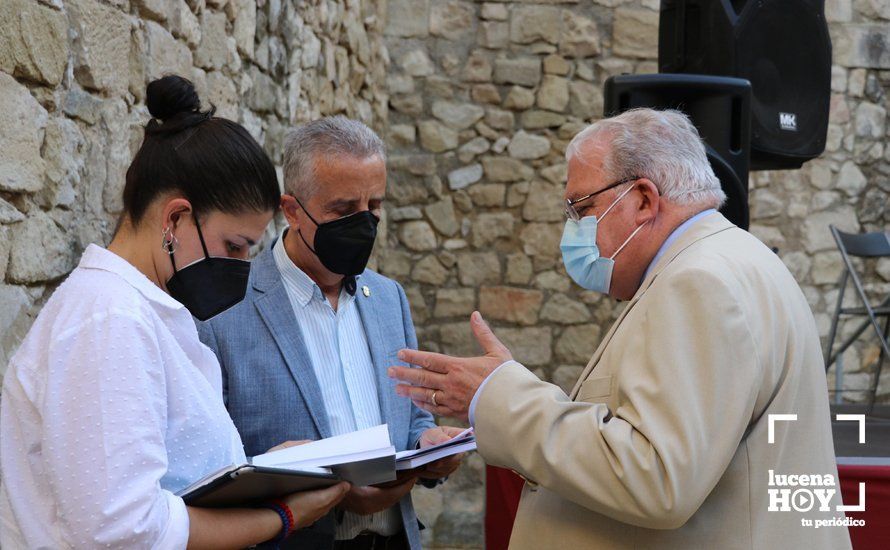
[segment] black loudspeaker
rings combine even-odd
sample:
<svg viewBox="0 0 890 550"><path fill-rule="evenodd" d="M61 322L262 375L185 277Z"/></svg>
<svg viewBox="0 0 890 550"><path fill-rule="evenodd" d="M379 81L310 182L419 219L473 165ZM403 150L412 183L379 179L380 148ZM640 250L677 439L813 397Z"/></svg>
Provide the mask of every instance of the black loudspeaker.
<svg viewBox="0 0 890 550"><path fill-rule="evenodd" d="M721 210L728 219L743 229L747 229L749 224L748 193L748 173L749 169L751 85L748 81L736 78L677 74L617 75L606 80L604 91L604 113L607 118L632 108L645 107L660 109L677 109L688 115L705 142L707 156L727 196L727 201Z"/></svg>
<svg viewBox="0 0 890 550"><path fill-rule="evenodd" d="M825 147L829 113L832 48L824 13L824 0L662 0L659 33L659 70L663 73L722 75L746 79L751 82L753 95L751 111L751 170L799 168L804 162L820 155Z"/></svg>

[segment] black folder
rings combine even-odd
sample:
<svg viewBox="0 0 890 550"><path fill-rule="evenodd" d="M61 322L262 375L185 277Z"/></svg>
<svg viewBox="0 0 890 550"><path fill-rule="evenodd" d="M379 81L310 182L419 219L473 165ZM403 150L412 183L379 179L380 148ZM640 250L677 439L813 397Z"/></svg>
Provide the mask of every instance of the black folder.
<svg viewBox="0 0 890 550"><path fill-rule="evenodd" d="M328 473L309 472L244 464L228 468L210 475L177 493L183 498L186 505L200 507L221 507L250 506L297 492L327 487L340 482L339 476Z"/></svg>

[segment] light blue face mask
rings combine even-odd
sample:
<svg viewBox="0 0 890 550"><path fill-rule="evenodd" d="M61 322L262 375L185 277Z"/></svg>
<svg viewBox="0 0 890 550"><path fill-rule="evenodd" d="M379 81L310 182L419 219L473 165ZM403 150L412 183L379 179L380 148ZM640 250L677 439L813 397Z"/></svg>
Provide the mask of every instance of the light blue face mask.
<svg viewBox="0 0 890 550"><path fill-rule="evenodd" d="M566 222L560 246L565 267L568 274L578 285L586 289L608 294L610 287L615 258L645 224L638 226L609 259L601 257L596 241L598 220L596 216L584 216L580 221L570 219ZM633 185L619 195L600 217L600 222L610 212L612 208L632 190Z"/></svg>

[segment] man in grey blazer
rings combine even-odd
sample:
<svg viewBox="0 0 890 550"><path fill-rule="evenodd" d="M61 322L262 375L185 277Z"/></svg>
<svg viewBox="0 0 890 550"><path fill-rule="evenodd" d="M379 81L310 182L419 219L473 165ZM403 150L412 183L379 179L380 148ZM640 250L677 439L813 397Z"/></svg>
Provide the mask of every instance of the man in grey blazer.
<svg viewBox="0 0 890 550"><path fill-rule="evenodd" d="M407 298L400 284L365 268L373 246L386 188L385 151L381 139L363 124L340 116L309 123L289 133L285 149L285 191L281 203L289 228L252 262L247 294L241 303L199 326L202 341L214 350L222 365L225 403L242 437L248 456L260 454L282 440L315 440L387 423L396 450L428 446L448 439L461 430L436 426L432 416L396 393L385 369L399 362L395 354L401 349L418 347ZM452 456L384 487L354 487L331 517L291 537L286 546L295 548L378 549L420 549L419 527L409 493L417 480L430 487L456 469L461 458Z"/></svg>

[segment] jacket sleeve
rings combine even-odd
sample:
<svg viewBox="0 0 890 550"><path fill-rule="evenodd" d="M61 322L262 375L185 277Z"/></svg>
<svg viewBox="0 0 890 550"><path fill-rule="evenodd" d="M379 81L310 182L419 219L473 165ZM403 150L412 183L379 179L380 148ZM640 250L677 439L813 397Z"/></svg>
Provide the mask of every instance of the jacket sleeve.
<svg viewBox="0 0 890 550"><path fill-rule="evenodd" d="M629 327L611 340L600 361L616 361L610 381L594 375L583 383L578 398L602 396L604 388L618 406L611 411L606 404L573 401L556 386L541 381L517 362L507 364L494 374L480 396L476 414L476 433L480 453L489 464L512 468L534 482L587 509L630 524L657 529L679 528L692 516L718 482L737 451L751 418L763 369L746 317L728 285L716 276L704 270L688 270L663 281L667 286L634 307L646 309L634 312L640 326Z"/></svg>
<svg viewBox="0 0 890 550"><path fill-rule="evenodd" d="M411 407L411 417L409 437L409 448L414 448L417 446L422 433L428 429L436 426L433 416L428 412L416 406L412 402ZM410 306L403 288L396 282L399 297L407 347L411 349L417 349L418 345L417 337L410 310Z"/></svg>
<svg viewBox="0 0 890 550"><path fill-rule="evenodd" d="M199 338L203 344L210 348L218 360L220 367L222 384L223 398L226 407L228 407L228 373L226 365L224 361L224 357L219 348L219 344L213 324L208 320L203 322L197 322L197 326Z"/></svg>

